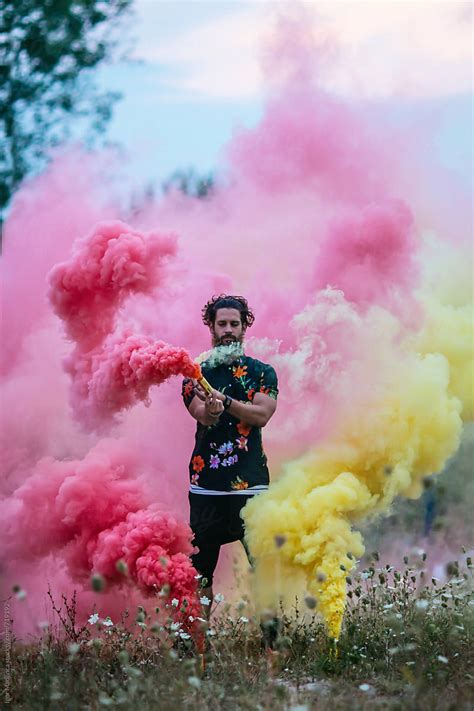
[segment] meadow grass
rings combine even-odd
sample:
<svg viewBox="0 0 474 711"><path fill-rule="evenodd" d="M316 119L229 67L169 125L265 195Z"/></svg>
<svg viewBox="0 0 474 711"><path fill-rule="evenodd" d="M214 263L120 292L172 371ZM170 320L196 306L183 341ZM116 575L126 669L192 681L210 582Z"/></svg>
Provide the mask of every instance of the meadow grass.
<svg viewBox="0 0 474 711"><path fill-rule="evenodd" d="M428 576L425 553L405 558L399 569L380 563L376 552L366 562L366 567L348 577L348 605L340 640L336 647L317 615L313 598L297 599L290 613L279 612L279 629L273 652L263 648L260 618L253 614L248 598L232 606L223 601L215 603L210 625L200 622L208 647L203 668L203 656L196 653L192 639L173 622L172 601L157 597L159 612L147 613L143 608L123 614L121 621L99 620L78 624L75 598L51 602L58 625L44 629L37 641L28 645L13 639L10 651L9 707L21 709L155 709L299 709L472 709L474 700L473 638L474 614L472 563L469 557L450 563L444 583Z"/></svg>

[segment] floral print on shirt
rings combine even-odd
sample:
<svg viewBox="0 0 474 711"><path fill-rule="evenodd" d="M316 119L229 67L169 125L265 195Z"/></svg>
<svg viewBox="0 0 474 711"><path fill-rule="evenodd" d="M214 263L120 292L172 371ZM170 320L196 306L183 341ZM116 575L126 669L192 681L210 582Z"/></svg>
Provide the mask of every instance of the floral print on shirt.
<svg viewBox="0 0 474 711"><path fill-rule="evenodd" d="M215 443L210 443L210 448L216 450L217 448L218 455L211 454L209 462L210 469L217 469L221 466L226 467L234 465L238 462L238 454L232 454L234 447L232 442L228 441L218 447ZM232 456L225 456L230 455Z"/></svg>
<svg viewBox="0 0 474 711"><path fill-rule="evenodd" d="M201 472L205 465L203 458L199 455L192 458L192 466L193 470L197 473Z"/></svg>
<svg viewBox="0 0 474 711"><path fill-rule="evenodd" d="M231 488L234 490L242 490L247 489L249 485L248 482L243 480L238 476L235 480L231 482Z"/></svg>
<svg viewBox="0 0 474 711"><path fill-rule="evenodd" d="M268 484L269 478L267 459L263 450L261 428L251 425L225 411L214 425L205 426L198 422L196 428L195 444L189 467L192 484L199 484L200 488L227 492L231 492ZM214 367L207 366L205 360L201 364L203 374L214 388L236 400L251 406L256 394L261 393L276 399L278 394L278 383L276 373L272 367L256 359L244 355L237 358L234 363L221 364ZM184 403L188 407L196 394L191 379L183 380L182 394Z"/></svg>
<svg viewBox="0 0 474 711"><path fill-rule="evenodd" d="M239 422L236 427L239 434L245 437L248 437L252 429L253 428L249 425L243 422Z"/></svg>

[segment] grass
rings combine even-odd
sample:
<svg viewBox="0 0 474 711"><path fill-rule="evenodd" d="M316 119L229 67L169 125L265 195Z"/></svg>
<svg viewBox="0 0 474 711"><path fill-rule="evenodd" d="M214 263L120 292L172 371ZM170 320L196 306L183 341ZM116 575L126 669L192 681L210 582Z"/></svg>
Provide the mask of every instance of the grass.
<svg viewBox="0 0 474 711"><path fill-rule="evenodd" d="M209 644L204 671L201 658L194 650L192 641L173 626L171 602L158 598L159 610L148 615L141 607L131 615L125 611L121 621L77 624L75 599L50 600L58 623L56 629L48 628L34 644L23 645L13 639L10 652L10 709L100 709L104 707L124 709L243 709L388 709L472 709L474 698L473 640L474 614L472 559L451 562L445 583L427 577L425 554L405 559L399 570L381 564L375 552L363 570L348 578L348 605L342 634L336 649L318 618L312 614L313 600L296 601L291 614L281 614L275 652L270 654L262 648L262 631L247 599L233 606L221 601L213 612L211 627L201 623Z"/></svg>

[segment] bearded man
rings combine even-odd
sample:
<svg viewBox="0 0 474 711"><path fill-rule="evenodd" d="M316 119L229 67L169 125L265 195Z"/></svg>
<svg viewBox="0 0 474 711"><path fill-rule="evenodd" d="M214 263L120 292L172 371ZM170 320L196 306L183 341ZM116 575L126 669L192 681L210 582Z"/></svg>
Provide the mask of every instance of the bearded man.
<svg viewBox="0 0 474 711"><path fill-rule="evenodd" d="M249 554L244 539L244 525L241 512L249 498L268 489L269 475L266 456L263 449L261 432L276 410L278 386L275 370L269 365L245 355L243 346L246 330L254 323L254 315L243 297L222 294L210 300L202 310L203 323L210 328L213 348L199 358L203 375L213 388L212 393L207 395L196 382L189 379L183 381L182 394L185 405L197 424L194 448L189 465L190 479L190 524L198 552L192 556L193 565L203 579L202 595L209 599L209 612L213 598L213 576L218 560L221 545L240 540Z"/></svg>

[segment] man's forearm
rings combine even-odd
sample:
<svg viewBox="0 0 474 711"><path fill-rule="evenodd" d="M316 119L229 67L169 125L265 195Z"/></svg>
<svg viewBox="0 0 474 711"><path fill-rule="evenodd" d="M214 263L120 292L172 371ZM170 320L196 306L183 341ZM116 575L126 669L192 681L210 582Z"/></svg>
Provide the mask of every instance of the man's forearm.
<svg viewBox="0 0 474 711"><path fill-rule="evenodd" d="M235 418L248 425L259 427L264 427L272 416L276 407L276 403L267 396L263 396L266 402L242 401L232 398L229 407L217 416L209 413L209 403L200 395L194 398L188 408L192 417L205 426L211 426L217 423L219 419L226 411ZM217 390L213 389L213 397L218 401L224 404L227 399L226 395ZM255 397L261 397L258 392Z"/></svg>
<svg viewBox="0 0 474 711"><path fill-rule="evenodd" d="M216 424L219 418L211 416L206 412L206 408L204 402L198 402L194 401L195 403L191 409L191 413L194 418L201 424L205 426L210 426Z"/></svg>
<svg viewBox="0 0 474 711"><path fill-rule="evenodd" d="M227 411L231 415L248 425L252 426L263 427L267 424L269 417L264 407L260 405L251 403L246 403L233 399L231 404ZM192 410L192 416L204 426L211 426L217 423L219 418L210 416L206 411L205 405L202 401L195 404Z"/></svg>
<svg viewBox="0 0 474 711"><path fill-rule="evenodd" d="M227 410L228 413L245 423L252 426L263 427L267 424L269 417L266 408L262 405L256 404L249 402L243 402L232 398L231 406Z"/></svg>

